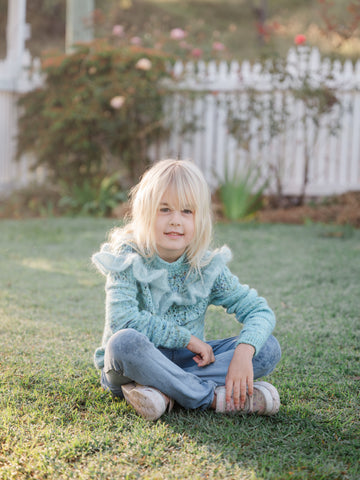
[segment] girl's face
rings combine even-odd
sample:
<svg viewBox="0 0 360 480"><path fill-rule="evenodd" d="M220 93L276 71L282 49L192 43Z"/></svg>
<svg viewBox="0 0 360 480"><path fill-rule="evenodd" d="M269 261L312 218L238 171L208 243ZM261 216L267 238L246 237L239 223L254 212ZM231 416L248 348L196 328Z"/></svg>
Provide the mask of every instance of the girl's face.
<svg viewBox="0 0 360 480"><path fill-rule="evenodd" d="M180 210L178 204L178 199L172 190L168 189L161 199L159 207L156 214L155 227L155 240L159 256L164 260L168 262L174 262L183 254L193 239L195 232L195 213L191 207L186 207Z"/></svg>

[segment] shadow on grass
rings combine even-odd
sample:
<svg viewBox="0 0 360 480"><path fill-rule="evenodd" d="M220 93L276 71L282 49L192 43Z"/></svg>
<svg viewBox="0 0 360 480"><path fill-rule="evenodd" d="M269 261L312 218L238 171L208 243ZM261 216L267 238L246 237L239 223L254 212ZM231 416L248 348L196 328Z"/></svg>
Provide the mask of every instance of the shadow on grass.
<svg viewBox="0 0 360 480"><path fill-rule="evenodd" d="M96 372L91 372L86 380L78 380L77 397L73 396L74 383L69 381L69 396L74 403L73 409L87 411L89 406L93 414L99 410L115 413L122 430L130 431L143 429L156 439L157 431L163 427L167 432L172 431L172 440L181 438L184 442L195 444L199 448L205 448L207 454L218 462L243 468L245 472L255 472L256 476L267 479L296 478L322 478L332 480L343 478L357 478L360 471L357 463L359 450L355 428L356 416L353 419L354 424L346 426L333 415L330 400L327 409L322 412L313 412L309 403L294 403L285 393L284 402L278 414L272 417L239 414L223 415L210 411L187 411L177 406L170 414L166 414L156 422L148 422L138 417L130 406L123 400L114 398L100 387ZM150 450L147 455L151 458Z"/></svg>
<svg viewBox="0 0 360 480"><path fill-rule="evenodd" d="M327 479L356 478L360 471L358 464L358 450L355 446L357 442L355 432L346 434L340 424L334 427L326 416L313 413L300 407L283 407L275 417L268 417L237 415L221 415L211 412L185 412L179 409L164 419L176 434L185 434L193 441L206 446L210 455L220 455L224 462L241 465L247 470L254 471L258 477L279 479L284 478L322 478Z"/></svg>

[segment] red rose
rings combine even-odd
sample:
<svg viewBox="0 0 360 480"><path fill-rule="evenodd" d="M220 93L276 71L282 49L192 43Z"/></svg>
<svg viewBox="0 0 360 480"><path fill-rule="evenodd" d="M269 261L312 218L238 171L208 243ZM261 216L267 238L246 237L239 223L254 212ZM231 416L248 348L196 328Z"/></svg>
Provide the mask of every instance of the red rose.
<svg viewBox="0 0 360 480"><path fill-rule="evenodd" d="M301 45L305 43L306 41L306 36L302 34L299 34L295 36L294 41L296 45Z"/></svg>

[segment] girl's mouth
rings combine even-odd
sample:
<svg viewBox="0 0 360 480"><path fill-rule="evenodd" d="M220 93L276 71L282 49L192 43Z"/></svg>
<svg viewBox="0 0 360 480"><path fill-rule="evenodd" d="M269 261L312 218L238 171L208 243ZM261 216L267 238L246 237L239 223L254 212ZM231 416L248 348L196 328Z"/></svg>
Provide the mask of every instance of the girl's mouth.
<svg viewBox="0 0 360 480"><path fill-rule="evenodd" d="M168 236L181 236L185 235L183 233L171 231L172 232L165 232L165 235Z"/></svg>

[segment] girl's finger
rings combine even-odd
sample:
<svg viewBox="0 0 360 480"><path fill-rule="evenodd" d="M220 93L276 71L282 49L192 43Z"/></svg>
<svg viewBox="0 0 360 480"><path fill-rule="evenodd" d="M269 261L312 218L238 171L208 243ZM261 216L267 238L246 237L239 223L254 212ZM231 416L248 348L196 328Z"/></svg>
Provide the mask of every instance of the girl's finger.
<svg viewBox="0 0 360 480"><path fill-rule="evenodd" d="M198 364L201 362L202 358L198 355L197 355L193 357L193 360Z"/></svg>
<svg viewBox="0 0 360 480"><path fill-rule="evenodd" d="M240 388L240 405L241 409L244 409L245 405L246 397L247 385L246 381L241 381Z"/></svg>
<svg viewBox="0 0 360 480"><path fill-rule="evenodd" d="M249 377L247 386L248 390L248 393L250 397L253 395L253 380L254 379L250 378Z"/></svg>
<svg viewBox="0 0 360 480"><path fill-rule="evenodd" d="M231 410L231 400L233 389L233 384L232 382L228 382L227 384L226 382L226 398L225 396L226 404L226 408L227 410Z"/></svg>
<svg viewBox="0 0 360 480"><path fill-rule="evenodd" d="M234 383L233 394L233 398L235 409L238 410L240 409L240 385L241 384L237 383L235 385Z"/></svg>

